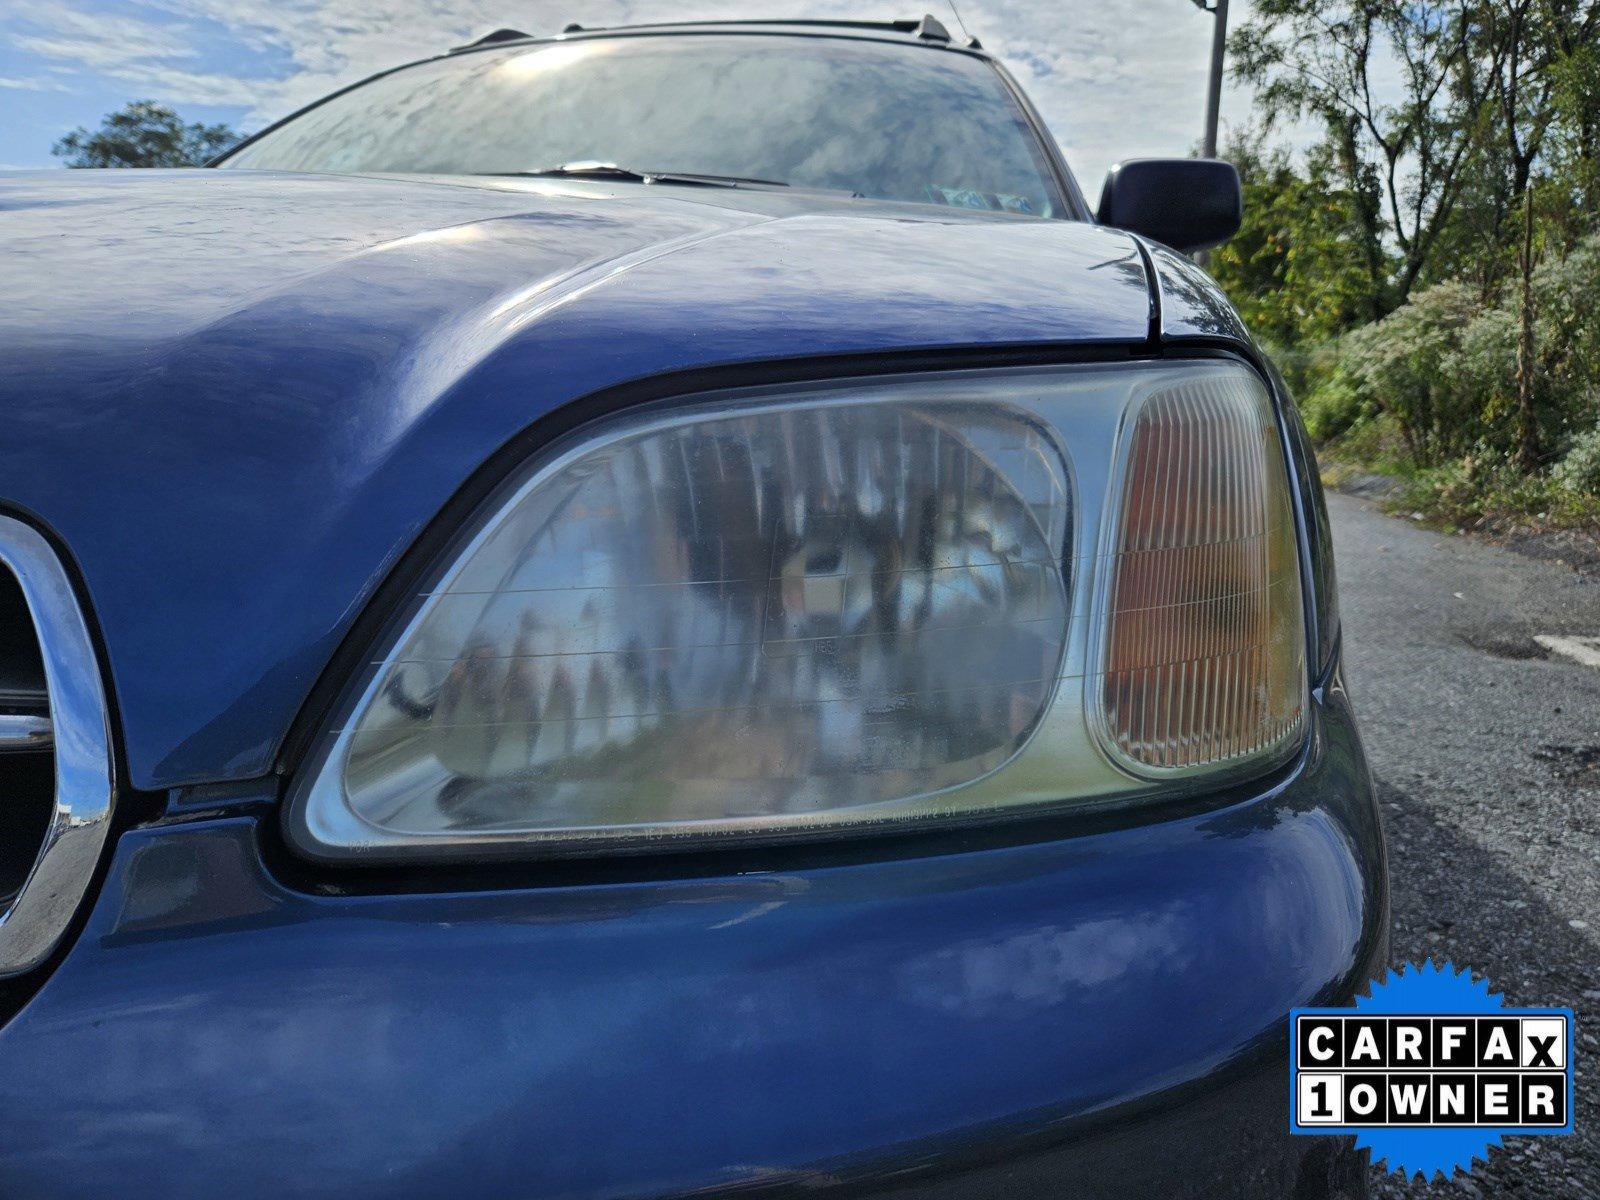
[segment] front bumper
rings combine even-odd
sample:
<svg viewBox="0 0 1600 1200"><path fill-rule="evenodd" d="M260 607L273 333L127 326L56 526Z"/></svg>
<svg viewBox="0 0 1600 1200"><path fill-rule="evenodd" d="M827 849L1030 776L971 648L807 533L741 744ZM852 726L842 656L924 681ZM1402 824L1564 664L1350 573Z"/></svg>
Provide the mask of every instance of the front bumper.
<svg viewBox="0 0 1600 1200"><path fill-rule="evenodd" d="M842 1188L856 1195L1288 1196L1328 1165L1331 1139L1287 1137L1283 1058L1290 1007L1344 1002L1383 956L1388 908L1378 815L1338 674L1314 694L1311 747L1289 776L1259 796L1175 819L987 849L756 874L444 894L334 895L291 889L262 860L262 812L138 829L123 836L87 929L42 989L0 1033L0 1194L22 1196L636 1197Z"/></svg>

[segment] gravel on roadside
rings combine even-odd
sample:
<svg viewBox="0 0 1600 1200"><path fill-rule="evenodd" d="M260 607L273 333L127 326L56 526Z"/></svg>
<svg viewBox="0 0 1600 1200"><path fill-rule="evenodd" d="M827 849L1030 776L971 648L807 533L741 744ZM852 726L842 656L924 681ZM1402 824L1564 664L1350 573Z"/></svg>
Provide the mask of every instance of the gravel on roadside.
<svg viewBox="0 0 1600 1200"><path fill-rule="evenodd" d="M1393 963L1445 959L1485 976L1510 1006L1571 1006L1577 1017L1575 1133L1569 1137L1512 1137L1469 1174L1425 1184L1373 1169L1373 1195L1388 1200L1473 1196L1547 1200L1600 1197L1600 708L1600 670L1552 657L1533 638L1537 633L1600 634L1600 577L1381 514L1365 500L1331 495L1349 684L1379 789L1389 844L1393 912Z"/></svg>

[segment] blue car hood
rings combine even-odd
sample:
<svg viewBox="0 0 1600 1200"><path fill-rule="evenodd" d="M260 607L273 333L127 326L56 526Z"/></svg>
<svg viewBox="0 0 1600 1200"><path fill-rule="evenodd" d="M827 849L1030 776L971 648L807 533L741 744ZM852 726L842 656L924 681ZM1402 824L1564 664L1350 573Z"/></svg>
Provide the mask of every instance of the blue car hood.
<svg viewBox="0 0 1600 1200"><path fill-rule="evenodd" d="M130 782L141 790L261 776L334 649L399 556L475 469L540 415L598 389L666 372L785 357L988 346L1143 343L1150 333L1152 287L1132 238L1088 225L770 192L392 177L303 176L224 170L0 174L0 504L29 514L58 538L78 569L108 657Z"/></svg>

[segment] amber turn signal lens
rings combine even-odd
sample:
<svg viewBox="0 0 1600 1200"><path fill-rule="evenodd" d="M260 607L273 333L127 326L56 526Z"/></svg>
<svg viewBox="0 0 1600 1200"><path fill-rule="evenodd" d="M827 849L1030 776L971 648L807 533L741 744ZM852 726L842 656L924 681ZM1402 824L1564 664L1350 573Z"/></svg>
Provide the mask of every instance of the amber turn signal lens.
<svg viewBox="0 0 1600 1200"><path fill-rule="evenodd" d="M1161 775L1257 759L1297 738L1304 719L1306 696L1302 594L1288 481L1267 392L1251 375L1239 372L1184 381L1149 394L1128 427L1120 520L1110 581L1103 695L1106 730L1124 764L1140 773Z"/></svg>

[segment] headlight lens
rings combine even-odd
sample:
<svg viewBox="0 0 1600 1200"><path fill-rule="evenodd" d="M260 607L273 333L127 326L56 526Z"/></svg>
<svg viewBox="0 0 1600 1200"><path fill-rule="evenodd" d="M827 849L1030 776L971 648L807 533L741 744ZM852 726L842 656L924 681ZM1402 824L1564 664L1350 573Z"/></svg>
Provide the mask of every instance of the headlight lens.
<svg viewBox="0 0 1600 1200"><path fill-rule="evenodd" d="M1265 388L1242 365L1215 363L1022 371L735 395L631 412L554 447L500 491L432 587L416 597L391 648L363 674L291 805L290 835L307 853L334 858L631 849L700 836L754 836L1145 793L1170 774L1216 775L1279 757L1300 732L1305 692L1299 575L1285 473Z"/></svg>
<svg viewBox="0 0 1600 1200"><path fill-rule="evenodd" d="M1102 710L1113 747L1121 759L1141 773L1180 774L1239 760L1280 745L1300 728L1305 688L1300 580L1293 522L1277 434L1236 380L1198 377L1151 392L1132 419L1117 513L1116 554L1106 573L1110 588Z"/></svg>

